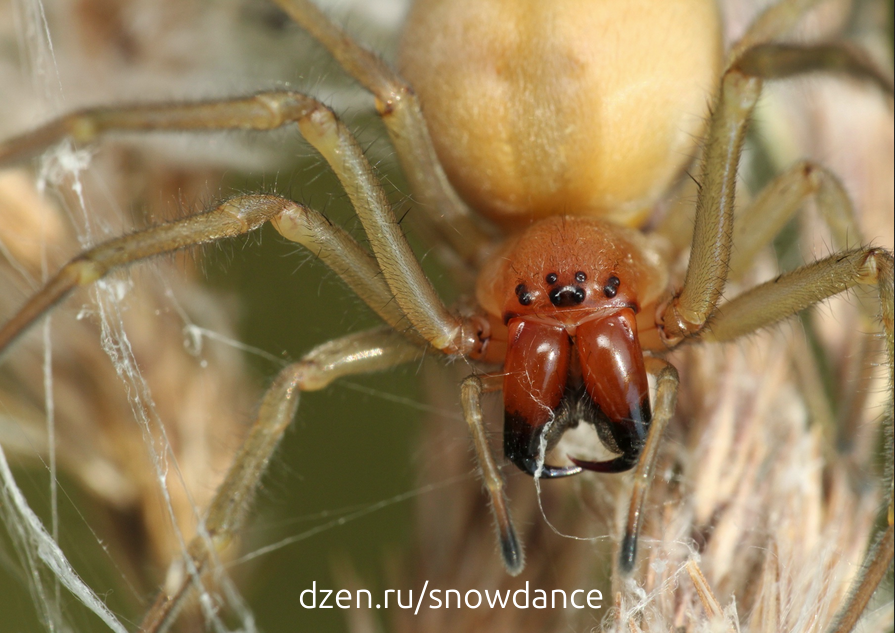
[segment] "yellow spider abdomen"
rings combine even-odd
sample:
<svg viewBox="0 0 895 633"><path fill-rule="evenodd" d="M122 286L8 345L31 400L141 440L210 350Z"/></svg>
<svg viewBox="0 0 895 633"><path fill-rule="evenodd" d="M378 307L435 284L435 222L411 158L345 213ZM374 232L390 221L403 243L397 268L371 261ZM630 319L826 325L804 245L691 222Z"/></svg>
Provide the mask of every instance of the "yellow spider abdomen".
<svg viewBox="0 0 895 633"><path fill-rule="evenodd" d="M714 2L703 0L525 0L419 0L410 13L401 46L399 69L418 93L437 153L451 181L471 207L506 227L555 214L597 215L632 227L642 223L654 203L695 154L720 69L722 49L718 12Z"/></svg>

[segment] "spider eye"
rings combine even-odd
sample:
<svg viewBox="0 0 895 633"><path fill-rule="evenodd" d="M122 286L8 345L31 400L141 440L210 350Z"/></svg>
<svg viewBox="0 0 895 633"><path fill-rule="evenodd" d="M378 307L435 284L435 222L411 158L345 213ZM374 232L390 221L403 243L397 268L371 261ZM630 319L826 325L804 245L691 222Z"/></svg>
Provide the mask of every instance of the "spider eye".
<svg viewBox="0 0 895 633"><path fill-rule="evenodd" d="M524 306L530 305L532 302L532 297L524 284L518 284L515 289L515 293L517 296L519 303Z"/></svg>
<svg viewBox="0 0 895 633"><path fill-rule="evenodd" d="M587 275L582 271L579 271L575 273L575 278L576 282L580 283L584 283L587 279Z"/></svg>
<svg viewBox="0 0 895 633"><path fill-rule="evenodd" d="M546 282L551 285L556 283L558 279L558 275L555 273L551 273L546 276Z"/></svg>
<svg viewBox="0 0 895 633"><path fill-rule="evenodd" d="M614 275L609 277L603 289L604 295L608 298L612 298L616 296L620 285L620 279Z"/></svg>

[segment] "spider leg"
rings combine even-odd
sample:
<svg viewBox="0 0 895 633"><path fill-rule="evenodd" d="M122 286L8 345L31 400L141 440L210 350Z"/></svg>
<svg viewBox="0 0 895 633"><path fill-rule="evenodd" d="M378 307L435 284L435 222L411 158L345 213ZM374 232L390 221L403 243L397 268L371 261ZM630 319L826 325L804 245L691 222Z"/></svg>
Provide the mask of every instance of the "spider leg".
<svg viewBox="0 0 895 633"><path fill-rule="evenodd" d="M777 39L791 31L801 20L807 12L825 0L780 0L769 5L760 15L752 20L747 30L743 35L731 48L728 57L731 61L740 57L743 52L757 45Z"/></svg>
<svg viewBox="0 0 895 633"><path fill-rule="evenodd" d="M330 109L318 103L315 110L299 120L299 126L305 139L323 156L335 173L349 197L362 224L385 281L392 292L396 302L412 326L429 344L446 354L479 357L483 354L489 327L484 317L459 317L451 312L437 294L418 262L405 237L383 190L360 146L352 134Z"/></svg>
<svg viewBox="0 0 895 633"><path fill-rule="evenodd" d="M352 134L327 107L305 95L284 92L260 94L248 99L178 106L144 106L87 111L57 121L0 147L0 156L20 157L69 133L87 141L108 130L205 129L220 127L250 127L261 130L295 121L306 139L323 155L341 181L363 225L373 251L372 255L341 229L330 224L322 215L286 199L271 195L250 195L231 198L208 212L118 238L93 247L67 264L0 329L0 353L50 308L78 286L89 284L120 268L149 257L245 233L270 221L287 238L306 246L336 272L395 330L390 345L378 348L369 364L351 361L358 351L350 339L335 344L336 363L351 373L381 369L418 357L427 343L447 354L474 356L484 353L489 329L483 317L455 317L438 297L407 243L377 178ZM240 524L258 481L297 405L297 391L321 387L341 373L330 364L322 376L303 361L282 371L265 397L257 421L210 507L206 530L213 539L230 539ZM147 617L145 630L163 630L173 619L192 582L186 579L179 587L162 595ZM201 533L190 549L194 580L217 550ZM316 351L304 360L313 361Z"/></svg>
<svg viewBox="0 0 895 633"><path fill-rule="evenodd" d="M859 285L875 285L878 290L889 372L889 401L886 408L888 418L886 423L891 431L893 369L895 365L893 311L895 300L895 266L892 253L883 249L866 247L836 254L760 285L725 304L714 314L707 328L700 333L701 339L720 342L730 341L773 324L825 299ZM866 555L863 573L851 593L849 600L837 617L836 624L829 630L841 633L852 630L871 597L893 560L893 511L895 505L890 488L887 531L879 542Z"/></svg>
<svg viewBox="0 0 895 633"><path fill-rule="evenodd" d="M804 160L793 165L761 190L749 206L736 216L732 241L736 248L731 254L730 265L730 277L736 279L745 274L760 251L769 245L796 213L811 197L815 200L821 216L831 230L835 247L842 250L850 243L863 243L855 213L848 195L839 179L823 166Z"/></svg>
<svg viewBox="0 0 895 633"><path fill-rule="evenodd" d="M36 129L0 142L0 165L22 160L40 153L65 137L77 143L90 144L109 132L206 131L231 129L270 130L295 122L322 105L315 100L297 92L273 91L242 98L184 104L166 103L83 109L58 118ZM469 211L450 187L436 158L416 98L404 82L378 58L341 35L337 40L350 48L351 55L367 60L367 67L378 69L376 85L384 86L376 94L386 90L383 75L400 84L393 97L387 98L397 103L393 115L385 116L386 122L400 121L388 127L404 169L421 199L420 209L430 217L428 222L439 227L438 231L467 262L479 261L487 252L491 239L471 217ZM310 4L309 9L319 24L342 33ZM372 79L368 78L364 85L370 88Z"/></svg>
<svg viewBox="0 0 895 633"><path fill-rule="evenodd" d="M324 46L343 68L374 96L376 107L384 122L405 174L420 203L420 209L430 225L445 239L467 263L481 262L486 255L493 236L483 229L482 221L474 216L452 188L438 160L417 98L411 87L387 64L374 54L361 46L328 18L318 7L308 0L275 0L276 4L304 29Z"/></svg>
<svg viewBox="0 0 895 633"><path fill-rule="evenodd" d="M642 522L642 511L645 498L652 480L661 442L666 428L675 410L679 383L678 372L673 366L663 360L655 358L646 358L647 372L656 377L656 391L654 411L649 431L637 464L628 515L623 538L620 548L618 562L620 570L625 574L629 574L633 569L636 558L636 546Z"/></svg>
<svg viewBox="0 0 895 633"><path fill-rule="evenodd" d="M685 337L699 331L719 301L726 279L731 248L734 198L738 162L748 122L760 92L761 81L736 71L728 71L723 78L720 96L713 112L703 157L703 170L697 203L691 254L685 279L681 290L667 306L661 318L663 336L669 346L676 345Z"/></svg>
<svg viewBox="0 0 895 633"><path fill-rule="evenodd" d="M511 575L518 575L524 567L524 554L510 514L505 491L505 484L486 436L483 421L481 399L483 393L499 391L503 384L503 376L470 375L461 383L461 398L464 415L470 429L481 474L490 499L500 549L504 564Z"/></svg>
<svg viewBox="0 0 895 633"><path fill-rule="evenodd" d="M346 281L350 287L393 327L403 326L403 316L381 276L375 259L343 230L331 224L317 212L282 197L270 195L248 195L233 198L204 213L107 241L83 253L68 263L37 292L26 303L12 318L0 327L0 355L35 321L77 287L90 284L116 270L143 259L249 232L270 221L288 238L305 245Z"/></svg>
<svg viewBox="0 0 895 633"><path fill-rule="evenodd" d="M849 196L839 179L826 168L811 161L803 160L793 165L767 185L744 210L735 216L733 242L735 248L731 254L730 277L737 280L747 272L758 253L768 246L809 199L814 199L820 216L831 231L833 245L836 250L845 250L851 245L865 243ZM856 348L849 353L848 366L843 374L852 377L844 382L853 387L840 394L844 404L838 414L834 412L828 397L823 391L822 378L814 361L816 355L809 350L807 340L793 341L794 350L792 356L802 392L811 411L811 417L829 436L829 451L845 454L853 447L857 421L864 407L868 391L862 387L872 379L874 369L873 360L880 351L879 340L862 336L855 344ZM858 303L864 327L872 328L876 317L876 304L859 295Z"/></svg>
<svg viewBox="0 0 895 633"><path fill-rule="evenodd" d="M717 341L728 341L776 322L822 300L859 284L876 284L879 292L890 376L889 389L891 395L893 363L893 255L885 250L867 247L843 252L763 284L718 308L729 271L734 230L733 213L737 168L748 122L760 92L762 79L775 79L815 71L841 72L876 84L892 99L892 81L853 50L840 46L823 45L799 47L770 44L760 44L738 52L722 80L721 92L712 117L703 158L703 169L698 198L691 255L683 287L666 307L659 321L666 342L671 348L691 337ZM888 529L880 545L866 554L864 569L831 629L834 633L843 633L853 628L892 561L893 500L890 492ZM754 246L764 238L746 238ZM891 399L887 410L891 416ZM891 418L885 423L891 427Z"/></svg>
<svg viewBox="0 0 895 633"><path fill-rule="evenodd" d="M733 215L737 170L747 127L764 79L778 79L816 71L838 72L874 83L892 99L893 92L892 79L876 69L872 63L853 49L828 45L790 46L771 44L759 44L742 52L725 72L709 128L703 160L690 259L682 290L666 307L662 319L663 335L667 343L673 346L702 329L718 304L729 273L734 228Z"/></svg>
<svg viewBox="0 0 895 633"><path fill-rule="evenodd" d="M788 44L766 43L754 46L735 59L734 66L749 75L769 80L789 77L818 71L841 74L873 84L883 93L888 95L890 108L895 87L892 76L880 69L862 50L840 42L835 42L806 46Z"/></svg>
<svg viewBox="0 0 895 633"><path fill-rule="evenodd" d="M484 326L454 316L435 293L405 239L389 203L362 150L351 133L328 108L312 97L292 92L259 93L249 98L207 103L142 105L86 110L63 117L0 145L0 163L32 154L58 139L70 136L79 141L92 141L104 133L128 130L150 131L154 130L269 129L296 122L305 137L326 159L344 186L364 227L385 280L402 312L420 335L438 349L449 354L469 354L481 349L480 335ZM223 231L209 213L109 242L105 248L97 247L86 262L73 261L51 281L52 291L39 293L31 302L41 298L43 303L31 305L29 321L17 324L20 330L75 286L95 280L102 266L114 267L157 254L251 230L273 216L262 213L258 223L243 227L243 220L233 220L230 228ZM209 228L186 228L188 222L212 224ZM3 338L4 329L0 335L0 348L12 339Z"/></svg>
<svg viewBox="0 0 895 633"><path fill-rule="evenodd" d="M211 502L197 533L188 546L188 559L175 561L169 573L174 580L160 592L138 629L146 633L155 633L166 630L173 622L182 604L192 593L192 589L202 585L202 577L209 569L218 574L222 569L216 562L219 555L238 534L245 521L261 479L284 433L294 418L302 392L322 389L338 378L380 371L420 358L425 350L389 327L380 328L353 334L323 344L310 351L300 360L282 369L263 397L255 420Z"/></svg>
<svg viewBox="0 0 895 633"><path fill-rule="evenodd" d="M63 139L69 138L76 143L93 143L106 134L120 132L183 131L205 131L234 129L257 130L271 130L295 121L316 106L316 101L300 93L284 91L258 93L250 97L194 103L162 103L90 108L73 112L51 121L36 129L0 142L0 165L22 160L39 153Z"/></svg>

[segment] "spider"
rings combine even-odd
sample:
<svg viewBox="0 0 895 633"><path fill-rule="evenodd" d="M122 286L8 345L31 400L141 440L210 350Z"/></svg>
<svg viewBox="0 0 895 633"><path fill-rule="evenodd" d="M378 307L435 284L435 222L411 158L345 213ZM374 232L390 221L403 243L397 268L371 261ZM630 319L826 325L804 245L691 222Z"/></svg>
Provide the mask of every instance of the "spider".
<svg viewBox="0 0 895 633"><path fill-rule="evenodd" d="M638 144L625 133L603 147L631 147L625 155L609 150L587 169L575 144L555 145L564 132L535 89L519 111L508 108L499 124L454 120L468 100L493 99L491 111L499 110L500 96L450 83L447 73L466 44L445 45L430 59L421 54L445 6L417 10L411 20L402 71L417 91L428 121L428 129L413 92L387 67L348 39L309 3L283 0L279 5L330 50L339 63L372 92L425 216L424 229L444 239L462 263L482 270L476 289L478 307L453 311L443 304L422 272L368 163L348 130L322 103L306 95L283 91L212 103L103 108L76 113L0 145L0 160L21 159L66 136L85 143L110 130L270 128L294 122L340 178L370 239L372 254L314 210L272 194L243 195L225 201L208 212L98 245L72 261L0 329L1 350L72 290L137 260L246 232L270 221L286 238L306 246L337 273L389 326L324 344L281 372L263 399L257 422L207 513L208 540L198 539L191 548L197 569L204 566L217 545L239 529L264 468L295 412L298 392L318 389L345 375L386 369L418 358L424 348L471 360L477 367L503 365L502 373L479 368L462 383L462 401L494 515L502 556L510 574L520 573L524 563L499 470L484 431L480 399L485 392L503 390L505 406L504 454L535 479L565 477L587 470L613 472L635 469L635 488L617 562L622 574L634 568L642 508L663 431L673 412L678 372L660 357L669 349L698 340L728 341L762 328L859 283L878 287L892 366L892 256L886 250L868 247L845 251L722 303L732 241L745 253L760 249L770 238L733 225L733 203L739 153L762 81L832 67L890 86L868 63L845 47L823 45L799 47L769 44L799 16L794 3L783 3L756 22L730 54L722 74L713 6L701 4L690 37L702 43L671 83L687 86L682 101L654 109L655 146ZM623 225L638 227L686 166L666 156L687 156L700 129L704 91L720 73L719 94L705 139L690 264L681 285L669 295L661 246ZM601 462L572 456L570 465L556 466L547 456L566 428L584 420L620 456ZM887 536L837 630L849 630L891 558L891 521ZM514 64L506 51L504 64L475 76L504 75L514 89L547 85L536 64ZM838 187L820 167L801 165L785 173L776 186ZM791 211L771 196L760 196L746 216L756 225L770 224ZM149 628L169 618L183 589L161 599L147 618ZM567 161L543 161L522 151L544 145ZM501 229L475 219L448 182L471 204ZM634 20L609 8L594 18L612 23ZM652 405L648 396L647 373L657 378L657 393ZM493 150L508 146L516 153L505 163ZM849 215L847 205L828 208L830 215ZM735 274L745 263L741 257L729 264ZM668 27L651 12L646 22ZM662 88L641 97L654 103ZM550 131L529 137L529 126Z"/></svg>

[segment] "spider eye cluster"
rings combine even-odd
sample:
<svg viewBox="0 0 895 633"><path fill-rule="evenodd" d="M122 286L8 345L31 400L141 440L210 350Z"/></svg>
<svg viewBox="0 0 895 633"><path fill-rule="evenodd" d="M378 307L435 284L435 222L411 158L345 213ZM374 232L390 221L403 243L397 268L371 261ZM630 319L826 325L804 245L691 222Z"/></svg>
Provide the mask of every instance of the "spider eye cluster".
<svg viewBox="0 0 895 633"><path fill-rule="evenodd" d="M569 322L585 318L588 311L608 314L621 307L652 306L668 287L667 269L654 263L661 261L640 233L593 218L570 217L552 218L534 223L524 232L512 237L484 264L476 286L476 299L483 310L506 323L510 319L523 315L555 318Z"/></svg>
<svg viewBox="0 0 895 633"><path fill-rule="evenodd" d="M579 305L584 302L587 296L586 290L578 284L583 283L587 276L579 270L574 276L574 283L558 285L559 278L556 273L551 273L547 275L546 280L548 284L555 286L548 293L548 297L552 305L556 307L571 307Z"/></svg>
<svg viewBox="0 0 895 633"><path fill-rule="evenodd" d="M550 287L547 291L547 296L553 306L558 307L573 307L582 304L588 296L588 289L583 285L588 281L588 276L584 271L578 270L571 278L570 283L562 283L559 274L555 272L551 272L544 276L544 281ZM532 291L526 283L520 282L514 287L514 292L520 305L525 306L531 305L540 293L538 290ZM620 278L614 274L608 277L601 289L604 296L611 299L617 296L621 283Z"/></svg>

